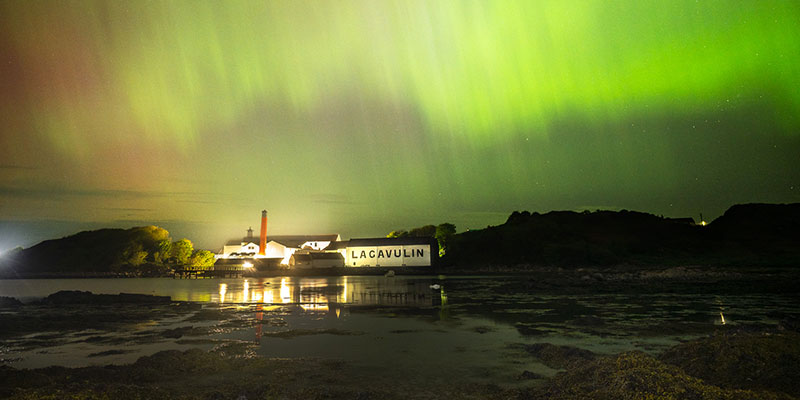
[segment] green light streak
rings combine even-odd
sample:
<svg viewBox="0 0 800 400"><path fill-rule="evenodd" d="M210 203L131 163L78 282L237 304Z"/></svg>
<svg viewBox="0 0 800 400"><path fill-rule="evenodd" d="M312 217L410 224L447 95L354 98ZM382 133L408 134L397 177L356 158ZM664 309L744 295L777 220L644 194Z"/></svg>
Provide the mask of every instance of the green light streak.
<svg viewBox="0 0 800 400"><path fill-rule="evenodd" d="M797 161L783 160L800 137L800 3L793 1L596 0L488 1L455 0L351 1L89 1L0 2L0 117L7 132L0 140L0 155L10 163L42 165L59 174L39 175L42 186L71 186L76 178L87 187L167 191L199 188L286 205L301 216L309 206L293 199L325 193L370 199L373 217L385 209L414 210L436 204L436 211L522 208L541 199L542 207L636 202L653 192L676 193L686 189L687 178L721 191L733 180L750 173L748 182L770 181L769 199L797 199L780 173L764 178L768 171L796 171ZM169 209L170 215L185 211L163 197L160 204L114 204L111 208ZM738 141L750 136L773 142L756 155ZM27 181L24 170L10 170L1 184ZM358 216L363 209L330 202L330 214L341 209ZM213 183L165 183L188 177ZM5 208L25 207L22 200ZM709 188L702 196L717 198Z"/></svg>
<svg viewBox="0 0 800 400"><path fill-rule="evenodd" d="M797 91L800 26L798 4L786 1L729 2L659 1L612 2L602 1L499 2L440 1L350 2L223 2L172 1L149 3L82 2L70 5L46 2L25 6L36 10L12 9L19 41L30 41L31 25L46 32L36 34L47 48L46 38L63 33L56 27L42 26L42 15L62 15L103 71L102 89L113 105L123 107L145 135L156 140L172 140L189 147L208 126L225 127L261 104L288 103L297 113L308 112L342 89L391 102L416 104L432 136L448 135L476 142L498 142L520 131L545 137L554 118L576 111L594 119L623 119L651 108L668 108L685 113L740 94L772 88L784 88L776 100L788 107L800 107L800 95ZM50 136L82 135L82 120L98 117L79 115L85 99L63 92L61 101L79 104L75 123L49 108L41 109L47 119L62 119L61 126L50 128ZM795 123L794 116L784 115L784 123Z"/></svg>

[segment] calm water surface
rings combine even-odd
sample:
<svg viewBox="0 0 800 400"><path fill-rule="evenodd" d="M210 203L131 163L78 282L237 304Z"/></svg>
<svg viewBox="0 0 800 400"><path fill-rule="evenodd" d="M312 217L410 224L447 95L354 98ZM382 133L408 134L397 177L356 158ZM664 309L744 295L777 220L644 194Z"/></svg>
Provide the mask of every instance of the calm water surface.
<svg viewBox="0 0 800 400"><path fill-rule="evenodd" d="M169 315L113 331L42 332L2 343L0 354L1 363L18 367L69 366L133 362L138 357L166 349L212 348L231 343L247 345L253 354L269 357L306 357L334 359L363 367L365 375L398 371L419 380L465 379L514 385L523 370L551 376L554 372L526 354L525 345L543 342L576 346L604 354L630 350L657 351L685 339L703 335L722 324L762 323L774 325L781 316L800 314L797 297L761 294L731 295L658 293L636 294L539 294L510 290L516 278L420 276L404 277L349 276L316 278L281 277L271 278L181 280L167 279L94 279L0 280L0 294L30 302L60 290L83 290L104 294L137 293L170 296L175 300L203 303L200 311ZM153 332L159 332L197 327L197 332L175 337L165 334L147 342L139 339Z"/></svg>

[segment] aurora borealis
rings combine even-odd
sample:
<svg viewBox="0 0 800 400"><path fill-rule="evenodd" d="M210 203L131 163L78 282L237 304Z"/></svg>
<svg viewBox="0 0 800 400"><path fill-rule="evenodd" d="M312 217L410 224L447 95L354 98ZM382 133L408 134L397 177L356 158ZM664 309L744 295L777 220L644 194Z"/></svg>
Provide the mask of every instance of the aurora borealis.
<svg viewBox="0 0 800 400"><path fill-rule="evenodd" d="M512 210L624 208L671 216L713 219L735 202L800 202L800 3L793 1L371 1L2 1L0 8L0 250L93 227L157 224L210 249L258 224L261 208L270 210L270 233L340 233L344 238L372 236L429 223L453 222L462 230L502 223Z"/></svg>

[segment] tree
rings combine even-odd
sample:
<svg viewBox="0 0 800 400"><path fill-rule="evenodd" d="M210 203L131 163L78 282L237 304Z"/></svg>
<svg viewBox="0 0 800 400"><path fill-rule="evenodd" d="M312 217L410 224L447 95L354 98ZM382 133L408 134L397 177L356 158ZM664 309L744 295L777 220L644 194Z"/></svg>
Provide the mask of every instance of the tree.
<svg viewBox="0 0 800 400"><path fill-rule="evenodd" d="M137 267L144 263L147 256L148 252L144 250L142 244L138 242L133 242L128 245L123 251L119 260L119 264L128 265L132 266Z"/></svg>
<svg viewBox="0 0 800 400"><path fill-rule="evenodd" d="M442 256L446 253L447 245L449 241L456 232L456 225L449 223L442 223L436 227L436 231L435 236L439 245L439 255Z"/></svg>
<svg viewBox="0 0 800 400"><path fill-rule="evenodd" d="M128 262L131 265L137 267L143 264L147 258L148 254L147 252L142 250L143 251L138 251L133 253L130 258Z"/></svg>
<svg viewBox="0 0 800 400"><path fill-rule="evenodd" d="M387 238L397 238L404 237L408 236L408 232L404 230L398 230L390 232L387 236Z"/></svg>
<svg viewBox="0 0 800 400"><path fill-rule="evenodd" d="M172 242L168 239L159 241L156 245L153 254L153 261L157 264L163 264L167 262L171 256Z"/></svg>
<svg viewBox="0 0 800 400"><path fill-rule="evenodd" d="M196 268L200 268L204 269L209 268L213 266L215 262L215 258L214 253L207 250L195 250L192 254L189 260L189 265Z"/></svg>
<svg viewBox="0 0 800 400"><path fill-rule="evenodd" d="M173 262L179 265L187 265L191 256L193 252L193 246L192 242L185 238L178 241L172 243L171 248L171 258Z"/></svg>
<svg viewBox="0 0 800 400"><path fill-rule="evenodd" d="M437 229L435 225L426 225L421 227L415 228L409 231L408 235L414 237L435 237Z"/></svg>

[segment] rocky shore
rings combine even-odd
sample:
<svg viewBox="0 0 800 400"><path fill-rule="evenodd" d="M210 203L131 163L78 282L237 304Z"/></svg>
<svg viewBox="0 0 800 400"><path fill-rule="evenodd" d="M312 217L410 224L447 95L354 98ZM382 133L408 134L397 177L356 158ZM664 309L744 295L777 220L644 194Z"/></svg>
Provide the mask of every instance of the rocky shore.
<svg viewBox="0 0 800 400"><path fill-rule="evenodd" d="M245 345L227 345L207 352L195 349L184 351L164 351L144 357L129 365L74 368L53 367L29 370L0 366L0 398L19 399L77 398L82 399L144 399L153 398L214 399L484 399L753 399L797 399L799 394L800 336L797 332L780 327L772 329L723 329L710 336L687 342L655 355L633 352L610 355L597 355L585 350L545 344L527 347L530 356L561 372L549 379L527 371L518 378L529 383L521 388L505 389L500 386L443 383L433 386L421 386L412 381L386 379L365 383L346 364L333 360L305 359L267 359L253 355Z"/></svg>
<svg viewBox="0 0 800 400"><path fill-rule="evenodd" d="M283 325L284 310L255 320L252 308L240 305L217 305L210 307L196 303L174 302L169 297L124 294L99 296L88 292L62 291L34 303L23 304L9 297L0 298L0 399L147 399L168 398L191 399L616 399L800 399L800 321L787 314L778 325L750 324L718 325L694 339L649 352L631 351L609 354L544 341L513 344L518 363L540 363L554 372L543 374L525 369L514 382L476 383L470 381L420 380L386 373L365 381L363 371L342 360L310 358L267 358L256 354L257 342L236 340L209 340L211 332ZM188 350L167 350L148 354L121 365L102 363L85 367L14 368L4 354L8 347L47 348L59 343L67 344L75 342L107 345L108 350L88 356L101 361L107 355L120 354L135 346L169 342L187 346ZM360 335L355 331L293 329L280 332L281 338L315 335ZM522 291L532 282L513 279L497 291ZM651 278L665 282L665 275L679 280L687 271L674 271ZM603 327L603 321L584 316L580 323ZM157 325L160 320L182 321L181 325ZM491 331L492 327L477 327L475 335ZM74 332L95 332L78 340ZM600 282L599 277L591 277L591 282ZM615 282L604 275L603 282ZM395 356L387 348L387 357ZM707 279L721 278L710 274ZM579 277L576 282L587 282Z"/></svg>

